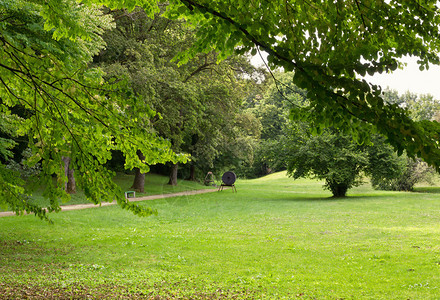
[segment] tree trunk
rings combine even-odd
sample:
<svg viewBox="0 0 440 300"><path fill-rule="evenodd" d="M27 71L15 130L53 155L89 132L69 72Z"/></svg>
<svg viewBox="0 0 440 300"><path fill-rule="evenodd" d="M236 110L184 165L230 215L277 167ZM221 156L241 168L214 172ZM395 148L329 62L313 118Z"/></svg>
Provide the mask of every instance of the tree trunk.
<svg viewBox="0 0 440 300"><path fill-rule="evenodd" d="M346 194L348 190L348 185L343 183L330 183L329 186L334 198L346 197Z"/></svg>
<svg viewBox="0 0 440 300"><path fill-rule="evenodd" d="M64 167L65 175L67 178L67 180L65 184L65 189L66 193L71 194L75 194L76 192L76 184L74 176L74 168L73 170L70 166L71 158L69 157L62 157L62 159L64 163Z"/></svg>
<svg viewBox="0 0 440 300"><path fill-rule="evenodd" d="M195 166L196 165L192 164L190 166L190 174L188 180L192 181L196 181L195 172Z"/></svg>
<svg viewBox="0 0 440 300"><path fill-rule="evenodd" d="M173 164L170 173L169 180L168 184L174 186L178 185L177 184L177 178L178 168L178 164L176 163L177 164Z"/></svg>
<svg viewBox="0 0 440 300"><path fill-rule="evenodd" d="M133 184L130 188L138 192L142 193L144 192L145 178L145 173L141 173L139 168L135 168L135 176ZM141 161L145 160L145 156L143 155L141 151L138 150L137 153L138 156Z"/></svg>

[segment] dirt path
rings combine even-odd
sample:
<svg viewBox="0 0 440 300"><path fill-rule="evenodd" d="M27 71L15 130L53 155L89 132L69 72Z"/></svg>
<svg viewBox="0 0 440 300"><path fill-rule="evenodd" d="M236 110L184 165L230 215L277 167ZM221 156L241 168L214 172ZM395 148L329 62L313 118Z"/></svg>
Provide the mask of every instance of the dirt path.
<svg viewBox="0 0 440 300"><path fill-rule="evenodd" d="M173 197L193 195L206 193L213 192L217 191L217 189L204 189L200 190L196 190L180 192L167 194L154 195L146 196L142 197L130 198L130 202L134 202L150 200L160 199ZM64 211L77 210L90 208L104 206L116 205L118 203L114 202L104 202L98 205L91 203L83 204L69 205L61 206L61 210ZM0 217L12 216L16 213L9 211L6 212L0 212Z"/></svg>

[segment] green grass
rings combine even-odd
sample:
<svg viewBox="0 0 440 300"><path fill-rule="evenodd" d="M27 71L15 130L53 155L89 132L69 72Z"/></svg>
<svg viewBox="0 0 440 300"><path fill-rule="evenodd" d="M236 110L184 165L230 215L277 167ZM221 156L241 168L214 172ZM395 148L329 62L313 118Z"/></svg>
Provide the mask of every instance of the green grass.
<svg viewBox="0 0 440 300"><path fill-rule="evenodd" d="M328 191L322 191L322 182L288 179L282 172L255 180L238 180L236 194L229 190L201 195L162 199L139 203L157 208L160 214L147 218L139 218L116 207L106 207L52 214L55 225L49 225L32 216L0 218L0 297L21 299L27 297L42 298L101 298L191 299L440 299L440 193L413 193L373 191L367 185L352 189L346 199L333 199Z"/></svg>
<svg viewBox="0 0 440 300"><path fill-rule="evenodd" d="M184 180L178 180L178 185L174 186L168 185L168 178L166 177L154 174L146 174L145 187L145 193L136 193L136 197L139 197L151 195L165 194L178 192L191 190L206 189L208 187L196 182ZM115 182L121 187L122 191L130 191L134 179L134 175L131 175L122 173L118 173L114 179ZM77 193L71 195L71 199L67 202L60 205L67 205L89 203L84 194L79 188ZM32 202L41 206L49 206L49 201L42 196L42 189L38 189L33 193Z"/></svg>

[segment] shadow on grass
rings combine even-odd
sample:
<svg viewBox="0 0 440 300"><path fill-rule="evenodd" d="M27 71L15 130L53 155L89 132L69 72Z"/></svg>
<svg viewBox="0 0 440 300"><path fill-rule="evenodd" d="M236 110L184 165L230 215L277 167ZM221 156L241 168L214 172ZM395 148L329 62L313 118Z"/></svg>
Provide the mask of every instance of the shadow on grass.
<svg viewBox="0 0 440 300"><path fill-rule="evenodd" d="M440 187L416 187L414 190L414 192L421 193L427 193L436 194L440 194Z"/></svg>
<svg viewBox="0 0 440 300"><path fill-rule="evenodd" d="M360 196L356 195L351 195L353 196L339 197L335 197L331 196L325 197L295 197L289 198L285 197L281 198L275 198L269 200L271 201L279 201L306 202L339 202L352 201L371 200L377 198L383 198L383 196L373 195L364 195Z"/></svg>

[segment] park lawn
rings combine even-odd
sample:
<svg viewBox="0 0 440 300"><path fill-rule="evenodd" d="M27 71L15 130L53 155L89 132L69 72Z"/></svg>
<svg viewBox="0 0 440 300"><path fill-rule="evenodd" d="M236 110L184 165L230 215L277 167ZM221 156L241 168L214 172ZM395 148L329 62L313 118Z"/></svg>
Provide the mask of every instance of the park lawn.
<svg viewBox="0 0 440 300"><path fill-rule="evenodd" d="M286 178L284 173L277 173L257 180L238 180L237 193L227 190L220 192L140 202L158 209L159 215L146 218L139 218L117 207L105 207L52 214L53 226L32 216L10 217L0 218L0 298L33 298L116 299L304 299L440 299L440 193L412 193L375 191L366 186L351 190L348 198L332 199L329 192L322 190L322 182Z"/></svg>
<svg viewBox="0 0 440 300"><path fill-rule="evenodd" d="M178 179L178 186L172 186L167 184L169 179L165 176L161 176L156 174L150 173L146 174L145 187L145 193L136 193L136 197L174 193L185 191L210 188L197 182ZM134 174L117 173L114 179L115 183L121 188L122 192L129 191L134 179ZM76 194L72 194L69 201L61 204L62 205L68 205L90 203L86 198L82 190L78 189ZM43 191L41 188L35 190L32 196L32 203L37 204L44 207L49 205L49 201L42 196Z"/></svg>

